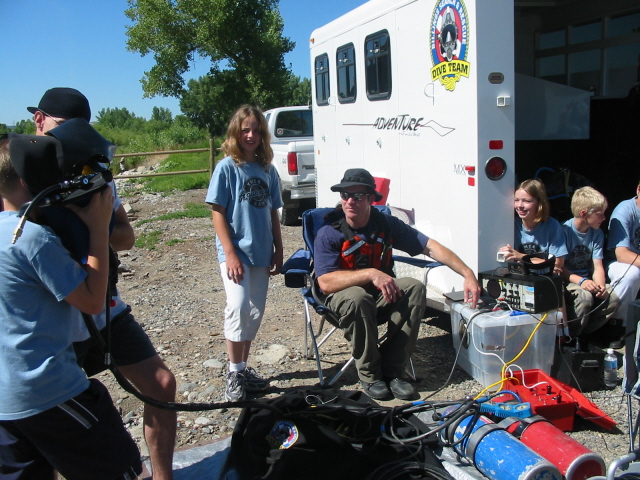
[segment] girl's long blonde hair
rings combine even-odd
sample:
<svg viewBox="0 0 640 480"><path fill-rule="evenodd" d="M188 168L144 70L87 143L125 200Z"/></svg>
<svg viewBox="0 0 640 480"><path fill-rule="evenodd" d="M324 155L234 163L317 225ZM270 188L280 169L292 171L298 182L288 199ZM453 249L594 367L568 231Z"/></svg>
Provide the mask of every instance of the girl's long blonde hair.
<svg viewBox="0 0 640 480"><path fill-rule="evenodd" d="M256 150L257 161L266 171L271 164L274 155L270 143L271 138L266 119L259 108L246 104L240 107L234 114L230 120L226 135L226 139L222 145L223 152L232 158L237 165L244 161L244 153L241 148L239 140L242 134L242 124L248 118L255 118L259 125L259 129L261 137L261 143Z"/></svg>
<svg viewBox="0 0 640 480"><path fill-rule="evenodd" d="M545 186L540 180L534 179L524 180L517 188L516 191L521 189L525 191L539 202L538 209L534 220L536 223L548 221L550 213L550 206Z"/></svg>

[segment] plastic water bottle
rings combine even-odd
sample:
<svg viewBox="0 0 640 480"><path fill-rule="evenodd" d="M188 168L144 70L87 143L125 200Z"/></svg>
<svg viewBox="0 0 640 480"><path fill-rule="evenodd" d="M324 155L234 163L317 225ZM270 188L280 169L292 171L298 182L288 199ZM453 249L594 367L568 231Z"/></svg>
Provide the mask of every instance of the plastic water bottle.
<svg viewBox="0 0 640 480"><path fill-rule="evenodd" d="M613 388L617 386L618 382L617 362L617 358L615 354L613 349L608 348L606 354L604 358L604 382L607 388Z"/></svg>

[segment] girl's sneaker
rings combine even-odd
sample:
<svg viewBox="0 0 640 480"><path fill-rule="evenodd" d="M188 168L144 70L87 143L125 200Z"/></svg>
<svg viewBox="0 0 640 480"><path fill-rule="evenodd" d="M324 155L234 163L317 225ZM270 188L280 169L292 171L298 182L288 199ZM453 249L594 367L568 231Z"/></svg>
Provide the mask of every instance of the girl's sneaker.
<svg viewBox="0 0 640 480"><path fill-rule="evenodd" d="M225 399L229 402L236 402L244 400L245 396L245 380L243 372L229 372L226 377L226 382Z"/></svg>
<svg viewBox="0 0 640 480"><path fill-rule="evenodd" d="M256 392L265 390L268 386L268 381L258 375L256 371L251 367L246 367L242 372L244 379L244 386L247 392Z"/></svg>

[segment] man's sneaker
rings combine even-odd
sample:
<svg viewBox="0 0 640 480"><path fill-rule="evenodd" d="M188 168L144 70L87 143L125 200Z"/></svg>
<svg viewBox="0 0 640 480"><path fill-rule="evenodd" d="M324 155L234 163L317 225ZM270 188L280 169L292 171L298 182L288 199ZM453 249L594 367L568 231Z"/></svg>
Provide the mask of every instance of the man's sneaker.
<svg viewBox="0 0 640 480"><path fill-rule="evenodd" d="M257 392L265 390L268 386L268 381L258 375L256 371L251 367L246 367L242 373L244 377L244 386L247 392Z"/></svg>
<svg viewBox="0 0 640 480"><path fill-rule="evenodd" d="M226 377L226 382L225 399L229 402L236 402L244 400L245 396L245 379L243 373L235 371L233 372L229 372Z"/></svg>

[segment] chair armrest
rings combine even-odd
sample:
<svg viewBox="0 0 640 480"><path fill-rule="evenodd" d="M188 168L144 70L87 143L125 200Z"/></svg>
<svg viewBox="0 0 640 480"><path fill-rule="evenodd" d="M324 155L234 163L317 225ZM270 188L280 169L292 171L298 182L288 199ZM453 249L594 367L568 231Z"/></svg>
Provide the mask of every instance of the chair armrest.
<svg viewBox="0 0 640 480"><path fill-rule="evenodd" d="M290 270L300 270L306 272L310 272L311 266L311 251L304 249L299 249L287 259L284 263L281 268L281 273L286 274Z"/></svg>
<svg viewBox="0 0 640 480"><path fill-rule="evenodd" d="M299 249L284 263L281 269L281 273L285 275L285 285L290 288L302 288L305 284L307 276L311 274L311 251L304 249Z"/></svg>
<svg viewBox="0 0 640 480"><path fill-rule="evenodd" d="M415 266L421 268L433 268L444 265L442 263L432 260L427 260L418 258L395 255L393 257L393 261L404 263Z"/></svg>

